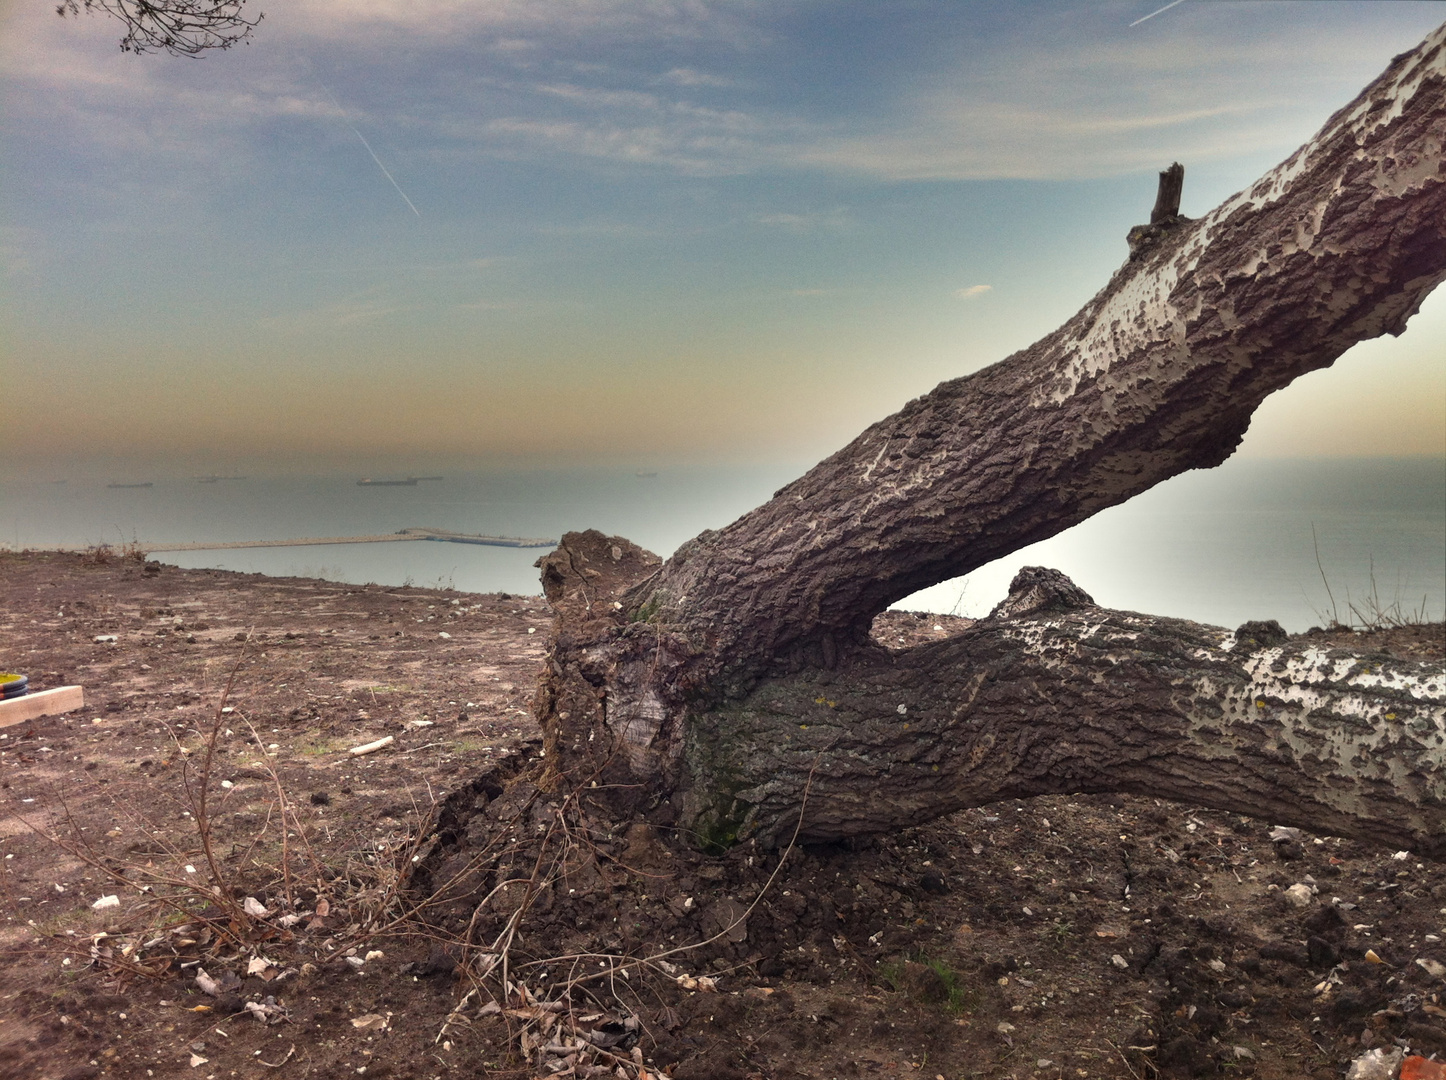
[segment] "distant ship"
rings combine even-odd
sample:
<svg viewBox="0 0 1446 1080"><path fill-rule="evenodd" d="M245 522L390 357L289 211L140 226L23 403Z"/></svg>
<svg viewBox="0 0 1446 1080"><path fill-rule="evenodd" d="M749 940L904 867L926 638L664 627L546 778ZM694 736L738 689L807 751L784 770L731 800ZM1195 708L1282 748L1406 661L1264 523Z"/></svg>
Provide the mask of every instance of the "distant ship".
<svg viewBox="0 0 1446 1080"><path fill-rule="evenodd" d="M369 478L365 478L357 481L357 486L415 486L418 482L418 478L410 478L398 480L377 480Z"/></svg>
<svg viewBox="0 0 1446 1080"><path fill-rule="evenodd" d="M152 482L145 482L141 483L111 483L106 486L112 489L128 489L151 488L154 486Z"/></svg>
<svg viewBox="0 0 1446 1080"><path fill-rule="evenodd" d="M247 476L226 476L211 475L207 476L200 476L192 478L201 483L215 483L219 481L223 481L246 480Z"/></svg>

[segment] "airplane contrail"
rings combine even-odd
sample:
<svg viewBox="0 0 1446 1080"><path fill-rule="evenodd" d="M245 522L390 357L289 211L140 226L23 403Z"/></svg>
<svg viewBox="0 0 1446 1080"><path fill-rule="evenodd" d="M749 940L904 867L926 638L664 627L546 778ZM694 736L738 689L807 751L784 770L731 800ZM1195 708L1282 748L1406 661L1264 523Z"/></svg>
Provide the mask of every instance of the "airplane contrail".
<svg viewBox="0 0 1446 1080"><path fill-rule="evenodd" d="M1173 1L1128 25L1132 28L1184 2L1184 0L1171 0Z"/></svg>
<svg viewBox="0 0 1446 1080"><path fill-rule="evenodd" d="M346 113L326 84L320 83L335 106L342 115L344 121L361 142L381 171L415 215L420 217L420 213L376 154L373 149L355 125L346 117Z"/></svg>

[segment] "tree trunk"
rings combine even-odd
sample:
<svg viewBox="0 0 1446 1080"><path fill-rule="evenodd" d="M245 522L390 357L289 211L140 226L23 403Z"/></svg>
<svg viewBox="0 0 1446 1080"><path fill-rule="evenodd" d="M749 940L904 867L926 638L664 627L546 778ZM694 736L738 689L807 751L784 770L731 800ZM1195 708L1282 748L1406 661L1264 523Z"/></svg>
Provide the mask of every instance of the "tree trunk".
<svg viewBox="0 0 1446 1080"><path fill-rule="evenodd" d="M1202 219L1158 223L1104 289L1057 332L989 369L946 383L877 424L737 523L687 542L666 563L622 539L574 533L539 564L556 615L550 659L537 699L554 784L597 785L595 799L694 831L705 844L724 845L746 834L785 841L801 815L803 836L824 839L897 827L991 800L1052 792L1132 790L1438 853L1446 821L1446 680L1439 665L1421 669L1291 647L1249 645L1216 628L1097 609L1080 590L1043 572L1024 578L997 613L960 637L896 655L869 641L871 619L894 601L1052 535L1187 469L1218 466L1236 448L1258 403L1302 373L1328 365L1355 342L1400 330L1446 272L1446 25L1392 66L1285 163Z"/></svg>

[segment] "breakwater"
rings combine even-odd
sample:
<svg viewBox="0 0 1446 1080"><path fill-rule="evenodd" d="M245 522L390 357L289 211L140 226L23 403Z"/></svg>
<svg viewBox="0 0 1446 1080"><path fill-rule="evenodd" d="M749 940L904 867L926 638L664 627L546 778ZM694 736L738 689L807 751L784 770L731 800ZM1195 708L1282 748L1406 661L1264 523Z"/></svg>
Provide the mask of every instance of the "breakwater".
<svg viewBox="0 0 1446 1080"><path fill-rule="evenodd" d="M307 537L271 540L183 542L136 542L131 546L149 553L259 548L267 548L418 541L433 541L516 548L551 548L557 545L556 539L481 535L426 528L408 528L394 533L334 537ZM94 545L72 546L69 550L84 550Z"/></svg>

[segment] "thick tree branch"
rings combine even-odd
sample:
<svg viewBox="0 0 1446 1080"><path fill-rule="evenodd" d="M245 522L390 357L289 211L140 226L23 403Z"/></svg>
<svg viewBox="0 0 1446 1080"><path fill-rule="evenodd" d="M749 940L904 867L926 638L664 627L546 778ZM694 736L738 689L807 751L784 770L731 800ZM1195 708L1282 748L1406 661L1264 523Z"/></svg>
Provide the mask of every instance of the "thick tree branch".
<svg viewBox="0 0 1446 1080"><path fill-rule="evenodd" d="M1068 323L1033 346L980 373L948 382L880 422L740 521L688 543L623 601L631 612L645 611L745 680L756 669L826 662L841 640L863 641L872 615L913 591L964 573L1055 534L1184 470L1216 466L1233 452L1261 400L1305 372L1329 365L1354 343L1386 333L1397 334L1446 272L1446 26L1392 66L1285 163L1202 219L1179 225L1136 261L1130 262Z"/></svg>
<svg viewBox="0 0 1446 1080"><path fill-rule="evenodd" d="M943 385L877 425L735 524L684 544L666 563L620 538L572 532L539 565L557 620L535 707L545 727L549 785L567 785L618 814L641 814L723 846L748 833L774 840L797 819L808 772L817 763L803 830L815 840L893 828L1002 798L1058 792L1129 791L1212 806L1446 857L1446 675L1441 667L1330 653L1187 623L1099 609L1074 585L1048 570L1025 574L993 617L952 641L891 654L867 638L872 617L894 600L1052 535L1179 472L1225 461L1265 396L1371 336L1398 332L1446 270L1446 26L1391 68L1287 162L1198 222L1162 221L1100 294L1059 331L994 367Z"/></svg>
<svg viewBox="0 0 1446 1080"><path fill-rule="evenodd" d="M1265 820L1387 844L1436 858L1446 857L1446 666L1316 648L1298 641L1268 645L1215 627L1097 608L1060 574L1068 590L1034 590L1024 571L1004 611L949 640L894 654L877 647L857 652L842 672L814 669L762 682L748 697L692 719L687 759L694 771L683 787L684 815L708 842L724 844L755 831L773 842L796 821L804 781L814 773L802 835L820 841L914 825L956 809L1032 795L1120 791L1251 814Z"/></svg>

